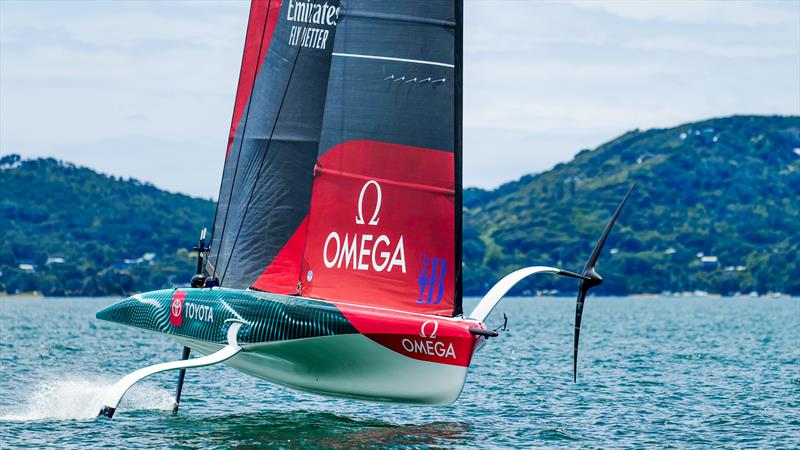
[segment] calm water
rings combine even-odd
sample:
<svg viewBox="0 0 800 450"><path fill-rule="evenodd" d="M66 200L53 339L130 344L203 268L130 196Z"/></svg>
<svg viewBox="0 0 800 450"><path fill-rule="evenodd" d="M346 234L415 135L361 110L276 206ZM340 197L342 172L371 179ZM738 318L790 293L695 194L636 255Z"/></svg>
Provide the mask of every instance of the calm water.
<svg viewBox="0 0 800 450"><path fill-rule="evenodd" d="M800 299L673 299L591 298L585 314L578 385L570 379L574 302L566 299L506 299L488 322L500 323L503 311L508 314L510 330L478 352L460 400L448 407L412 407L333 400L290 391L220 366L190 370L179 416L169 414L175 373L160 374L131 390L113 420L94 418L102 391L124 373L145 365L178 357L181 349L167 337L97 321L93 313L115 299L0 299L0 446L41 446L276 447L612 447L800 448Z"/></svg>

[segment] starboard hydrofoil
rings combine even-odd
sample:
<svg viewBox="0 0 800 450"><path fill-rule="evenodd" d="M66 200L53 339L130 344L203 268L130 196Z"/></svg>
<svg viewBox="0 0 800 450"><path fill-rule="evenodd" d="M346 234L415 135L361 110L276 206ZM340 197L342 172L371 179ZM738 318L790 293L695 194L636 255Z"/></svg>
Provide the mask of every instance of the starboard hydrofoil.
<svg viewBox="0 0 800 450"><path fill-rule="evenodd" d="M223 362L241 371L295 389L330 396L363 400L430 405L447 405L458 399L475 352L498 333L483 323L497 304L516 283L532 274L547 273L579 279L573 372L576 377L580 322L587 291L603 282L594 266L630 191L613 214L581 274L542 265L521 269L501 279L468 315L462 311L462 1L410 1L396 2L350 1L254 0L251 5L242 62L210 246L206 248L204 234L198 247L198 270L189 288L169 289L137 294L97 313L97 318L170 335L186 347L182 359L137 370L121 379L109 392L101 414L111 418L126 391L144 377L166 370L181 370L176 398L180 398L184 369ZM207 356L189 359L189 349Z"/></svg>

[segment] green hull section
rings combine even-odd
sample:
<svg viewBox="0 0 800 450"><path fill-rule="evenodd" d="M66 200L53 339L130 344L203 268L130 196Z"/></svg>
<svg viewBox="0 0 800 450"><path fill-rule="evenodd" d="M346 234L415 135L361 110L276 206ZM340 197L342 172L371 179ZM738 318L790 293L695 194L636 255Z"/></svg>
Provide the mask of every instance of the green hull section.
<svg viewBox="0 0 800 450"><path fill-rule="evenodd" d="M99 319L172 335L219 344L226 343L227 321L234 320L244 322L237 339L242 345L316 337L359 333L333 304L301 297L272 294L257 291L216 288L210 289L190 289L161 290L135 295L100 311L95 315Z"/></svg>

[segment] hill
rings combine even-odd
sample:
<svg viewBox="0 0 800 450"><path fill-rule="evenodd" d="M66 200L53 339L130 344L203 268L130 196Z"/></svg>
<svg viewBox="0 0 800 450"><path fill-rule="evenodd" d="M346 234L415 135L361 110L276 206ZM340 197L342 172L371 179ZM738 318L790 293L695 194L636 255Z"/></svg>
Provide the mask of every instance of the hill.
<svg viewBox="0 0 800 450"><path fill-rule="evenodd" d="M530 265L553 265L579 271L608 217L632 182L638 186L607 245L598 267L607 281L596 293L619 294L701 290L726 294L737 292L785 292L800 296L800 121L800 117L735 116L682 125L674 128L629 132L595 149L581 151L574 160L539 174L526 176L493 190L467 189L464 196L464 267L465 293L480 296L496 281L511 270ZM124 180L51 159L21 160L17 155L0 158L0 291L40 291L48 295L118 295L186 283L195 266L189 251L200 228L212 225L214 202L166 192L133 179ZM555 278L537 277L526 280L515 292L557 289L563 292L575 291L575 282Z"/></svg>
<svg viewBox="0 0 800 450"><path fill-rule="evenodd" d="M194 270L194 261L188 251L202 226L210 227L214 211L214 202L166 192L133 179L125 180L52 159L21 160L17 155L7 155L0 160L0 291L40 291L47 295L118 295L186 282Z"/></svg>
<svg viewBox="0 0 800 450"><path fill-rule="evenodd" d="M491 191L472 189L465 192L464 242L465 292L484 293L494 280L514 269L530 264L552 264L579 271L607 219L632 182L638 185L609 242L597 268L608 281L596 292L610 294L703 290L725 294L754 291L800 293L800 117L735 116L682 125L675 128L631 131L593 150L583 150L572 161L540 174L526 176ZM538 278L519 289L573 289L572 284L553 279Z"/></svg>

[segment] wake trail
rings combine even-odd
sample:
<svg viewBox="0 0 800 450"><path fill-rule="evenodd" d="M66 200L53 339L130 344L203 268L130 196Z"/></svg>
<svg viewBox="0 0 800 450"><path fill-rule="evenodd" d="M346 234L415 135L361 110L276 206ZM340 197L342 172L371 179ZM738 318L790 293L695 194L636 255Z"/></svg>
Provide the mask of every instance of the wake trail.
<svg viewBox="0 0 800 450"><path fill-rule="evenodd" d="M44 382L37 385L18 409L10 411L0 411L0 421L30 421L50 419L67 420L95 419L102 407L104 396L116 380L107 380L84 378L67 379ZM168 390L144 383L133 387L126 395L120 406L121 410L173 410L174 395Z"/></svg>

